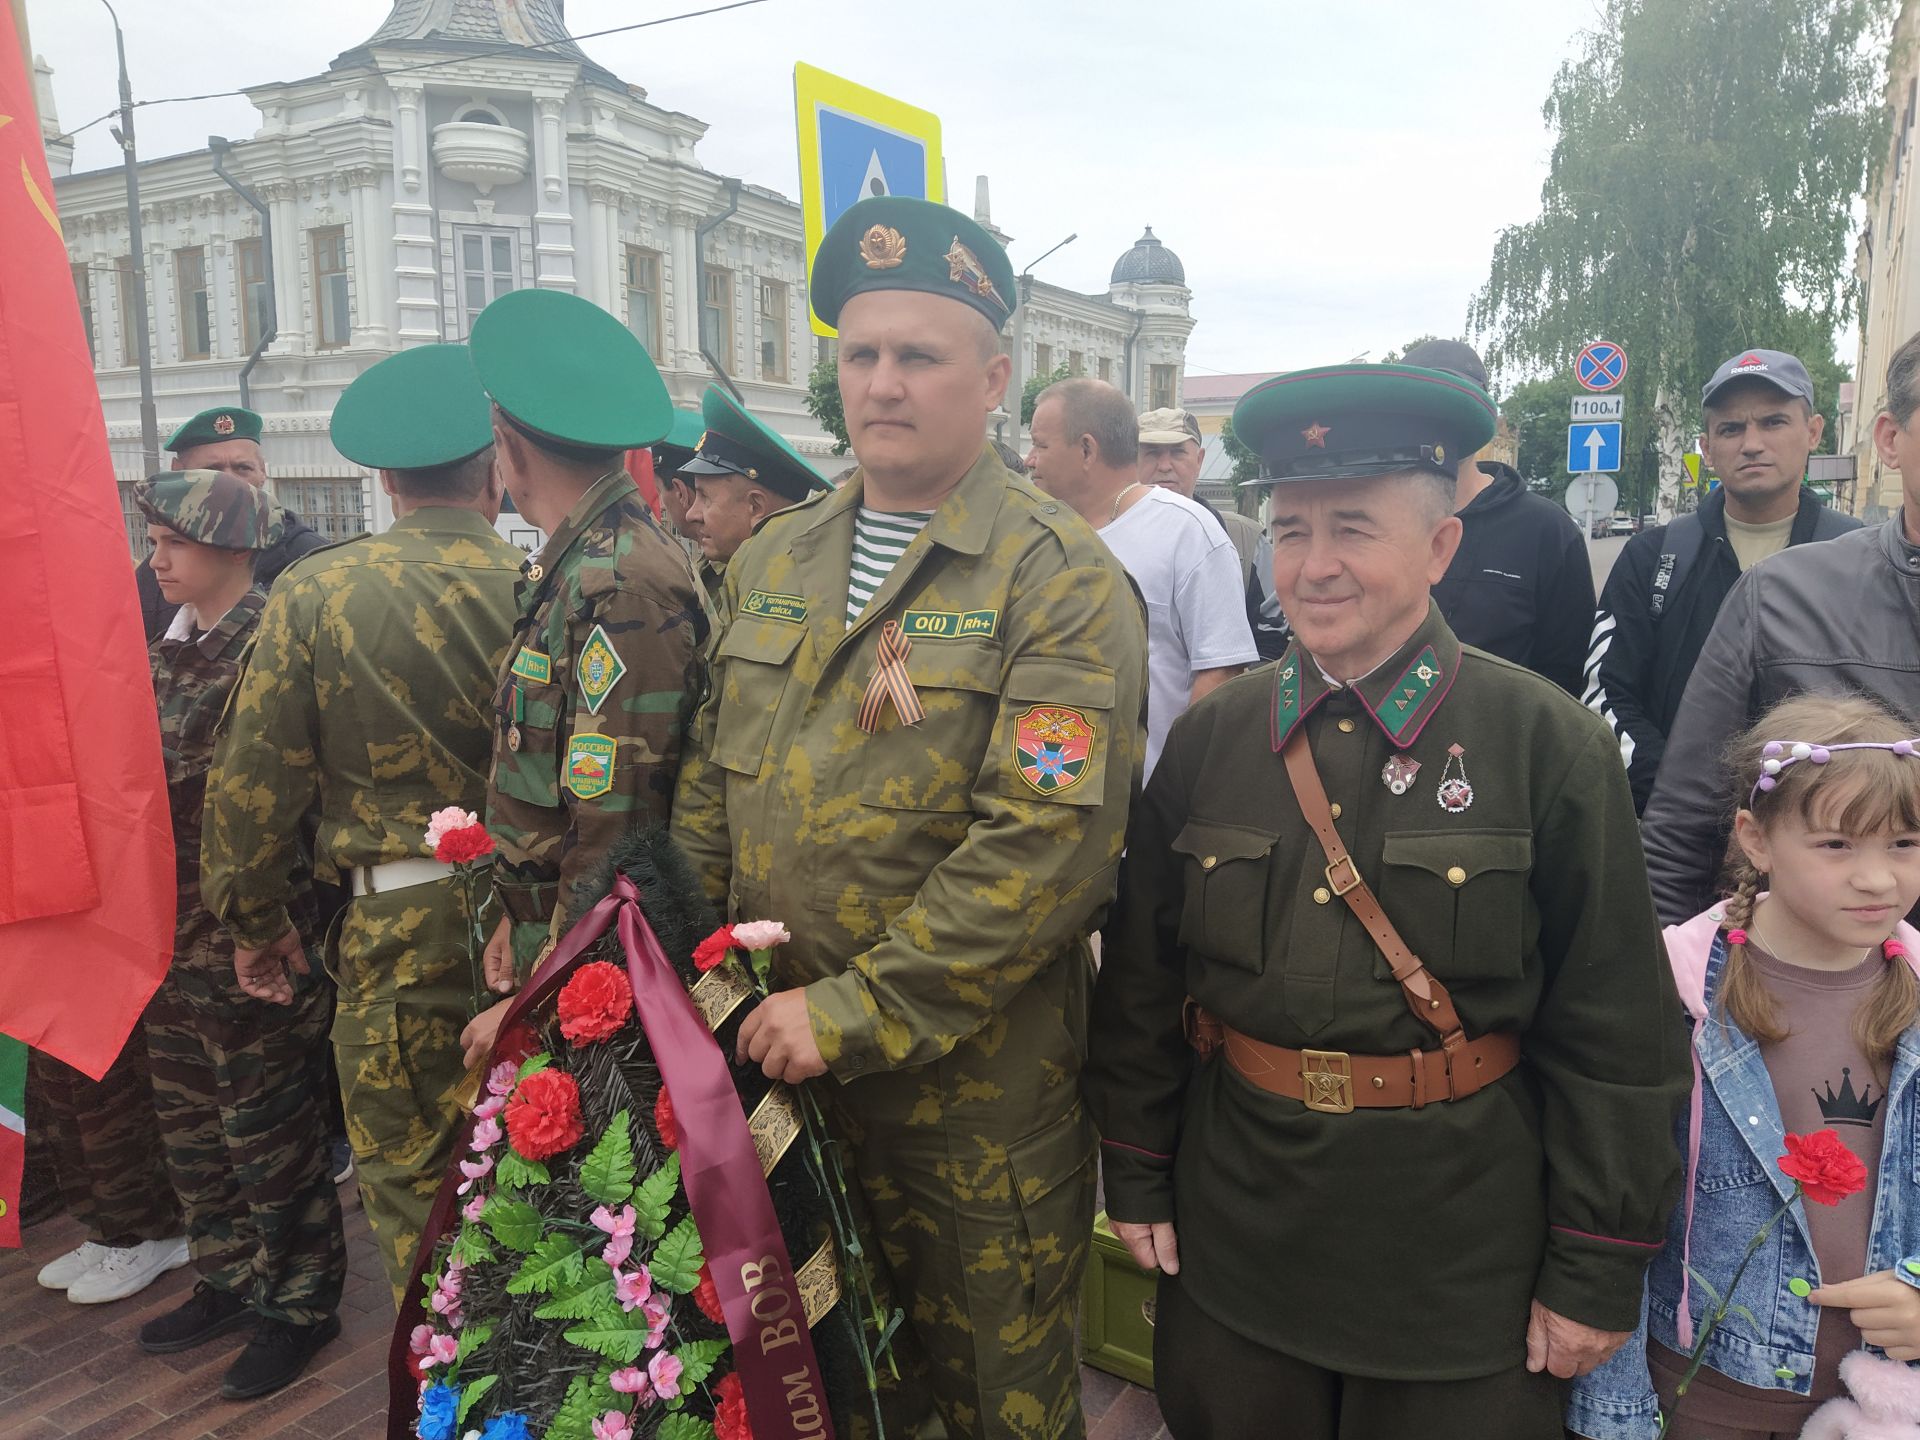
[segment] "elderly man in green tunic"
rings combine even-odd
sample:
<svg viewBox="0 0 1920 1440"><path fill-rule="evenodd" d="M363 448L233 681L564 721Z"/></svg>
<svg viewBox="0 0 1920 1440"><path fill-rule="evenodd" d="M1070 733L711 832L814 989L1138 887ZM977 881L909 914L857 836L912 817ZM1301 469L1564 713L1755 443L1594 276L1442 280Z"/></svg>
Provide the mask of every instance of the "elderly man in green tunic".
<svg viewBox="0 0 1920 1440"><path fill-rule="evenodd" d="M1177 720L1128 833L1128 860L1096 996L1087 1092L1102 1134L1106 1198L1114 1229L1142 1265L1161 1269L1154 1354L1162 1409L1177 1439L1262 1435L1298 1440L1544 1440L1561 1435L1561 1381L1597 1366L1637 1325L1644 1265L1661 1238L1679 1173L1670 1124L1687 1082L1684 1037L1652 910L1628 787L1604 724L1550 682L1456 641L1429 598L1461 536L1451 501L1455 462L1491 436L1495 410L1484 393L1453 375L1401 366L1344 366L1279 376L1247 393L1232 420L1269 475L1276 589L1297 638L1282 660L1229 683Z"/></svg>
<svg viewBox="0 0 1920 1440"><path fill-rule="evenodd" d="M466 892L450 867L435 860L426 827L436 810L483 808L492 731L486 698L512 626L521 553L493 530L503 493L494 467L490 410L464 345L435 345L406 350L373 366L347 389L332 415L331 439L345 457L379 471L396 523L296 562L275 587L215 758L202 860L209 907L241 947L234 960L240 984L257 998L284 1004L292 994L286 971L312 964L287 924L287 899L308 867L352 893L324 958L340 989L331 1034L364 1203L391 1283L402 1288L462 1111L453 1094L464 1073L459 1035L482 1001L469 958Z"/></svg>

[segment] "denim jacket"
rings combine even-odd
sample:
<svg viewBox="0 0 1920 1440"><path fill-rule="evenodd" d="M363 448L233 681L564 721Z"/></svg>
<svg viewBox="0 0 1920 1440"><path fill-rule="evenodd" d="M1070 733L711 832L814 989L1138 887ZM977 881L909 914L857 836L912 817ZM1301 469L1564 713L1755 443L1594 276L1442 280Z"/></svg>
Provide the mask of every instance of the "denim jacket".
<svg viewBox="0 0 1920 1440"><path fill-rule="evenodd" d="M1749 1242L1794 1188L1775 1163L1785 1150L1783 1121L1758 1044L1710 1010L1726 951L1720 906L1664 931L1675 978L1694 1027L1695 1097L1676 1137L1688 1162L1688 1194L1672 1213L1666 1243L1649 1267L1640 1329L1610 1361L1571 1385L1567 1427L1590 1440L1652 1440L1659 1432L1659 1408L1647 1361L1648 1337L1687 1355L1713 1303L1698 1280L1687 1281L1687 1268L1717 1287L1730 1280ZM1705 1365L1740 1384L1809 1395L1820 1308L1791 1293L1791 1280L1822 1283L1809 1237L1804 1200L1797 1199L1748 1268L1732 1300L1752 1315L1732 1314L1716 1329L1706 1350ZM1899 1041L1886 1094L1884 1138L1864 1273L1888 1271L1920 1288L1920 1025L1915 1025ZM1903 924L1895 935L1920 970L1920 934Z"/></svg>

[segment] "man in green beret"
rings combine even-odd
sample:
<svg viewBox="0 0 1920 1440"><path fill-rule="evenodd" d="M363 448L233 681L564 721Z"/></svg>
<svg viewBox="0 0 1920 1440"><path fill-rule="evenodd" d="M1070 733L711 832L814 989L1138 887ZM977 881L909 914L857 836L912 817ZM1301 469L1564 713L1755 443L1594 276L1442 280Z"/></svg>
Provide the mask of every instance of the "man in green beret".
<svg viewBox="0 0 1920 1440"><path fill-rule="evenodd" d="M1086 1089L1103 1137L1105 1196L1113 1227L1142 1266L1161 1269L1154 1339L1159 1402L1175 1437L1284 1433L1295 1440L1540 1440L1561 1435L1561 1382L1601 1363L1638 1324L1644 1264L1661 1242L1679 1171L1670 1125L1688 1084L1684 1034L1649 896L1630 792L1605 724L1550 681L1456 641L1429 597L1460 541L1452 500L1456 462L1491 436L1495 410L1483 391L1454 374L1399 366L1342 366L1278 376L1246 393L1232 421L1269 476L1276 588L1296 636L1282 660L1230 682L1176 720L1129 830L1127 862L1097 990Z"/></svg>
<svg viewBox="0 0 1920 1440"><path fill-rule="evenodd" d="M173 453L172 470L210 470L229 474L264 491L268 470L260 441L264 422L258 414L241 406L220 406L197 413L169 435L164 448ZM267 589L292 562L327 542L291 510L276 506L280 538L256 556L255 579ZM150 568L143 564L135 571L149 644L168 627L174 609L164 601Z"/></svg>
<svg viewBox="0 0 1920 1440"><path fill-rule="evenodd" d="M710 597L717 597L728 561L762 521L772 514L816 494L830 492L833 487L795 449L718 386L709 386L703 399L704 430L693 456L681 464L678 475L693 484L695 495L685 515L698 538L703 555L697 573Z"/></svg>
<svg viewBox="0 0 1920 1440"><path fill-rule="evenodd" d="M460 878L434 857L427 824L438 810L483 811L493 728L486 702L517 612L515 587L524 555L494 531L503 493L495 466L491 411L464 344L409 348L376 364L346 389L331 418L332 444L350 460L378 471L396 518L390 529L337 545L295 564L276 585L260 621L260 634L216 751L202 854L207 907L234 939L239 985L259 1000L286 1005L311 962L289 917L289 901L308 869L353 895L329 942L326 967L340 987L332 1030L345 1115L366 1210L395 1292L403 1287L462 1112L453 1094L465 1073L459 1033L489 999L468 954L474 923Z"/></svg>
<svg viewBox="0 0 1920 1440"><path fill-rule="evenodd" d="M503 916L487 948L488 979L499 992L511 991L551 942L570 906L574 884L630 825L666 822L688 721L701 691L707 620L684 553L661 527L623 466L624 451L654 444L669 433L673 412L666 388L638 339L612 316L580 297L549 290L524 290L502 296L475 319L470 346L480 379L491 399L497 465L519 511L551 538L525 566L518 616L492 699L493 748L486 821L499 846L493 886ZM504 1001L478 1019L464 1038L470 1063L484 1055L504 1010Z"/></svg>
<svg viewBox="0 0 1920 1440"><path fill-rule="evenodd" d="M262 1395L291 1383L341 1327L336 1314L347 1265L340 1209L327 1158L326 1055L331 996L319 976L302 970L290 980L285 1005L268 1005L243 993L234 980L235 946L203 900L200 859L204 804L217 721L225 708L267 599L255 583L254 558L278 538L272 504L260 489L224 472L184 471L154 477L135 490L154 545L151 567L175 615L167 633L152 646L152 668L173 823L179 888L174 957L148 1013L147 1032L155 1101L173 1187L183 1203L199 1283L186 1302L140 1327L137 1341L150 1354L182 1352L249 1325L253 1338L222 1377L222 1395L237 1399ZM286 896L286 921L310 940L315 903L303 883Z"/></svg>
<svg viewBox="0 0 1920 1440"><path fill-rule="evenodd" d="M714 678L676 799L674 831L733 920L780 918L795 938L774 954L781 988L741 1028L741 1057L792 1083L817 1077L856 1170L916 1346L931 1362L912 1382L931 1392L951 1437L1064 1437L1083 1433L1073 1329L1092 1217L1094 1136L1077 1088L1092 972L1088 938L1113 894L1128 800L1141 772L1146 625L1124 571L1081 517L1009 474L984 439L988 418L1005 396L1010 365L997 340L1017 292L1001 246L965 215L925 201L886 196L858 202L828 232L812 266L813 307L839 331L839 383L857 469L841 487L768 518L728 565Z"/></svg>

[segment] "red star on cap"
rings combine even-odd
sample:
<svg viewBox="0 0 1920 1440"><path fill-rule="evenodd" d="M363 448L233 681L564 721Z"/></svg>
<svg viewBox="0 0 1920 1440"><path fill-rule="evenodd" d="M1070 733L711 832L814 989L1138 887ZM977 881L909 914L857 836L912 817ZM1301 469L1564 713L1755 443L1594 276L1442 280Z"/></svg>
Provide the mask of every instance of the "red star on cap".
<svg viewBox="0 0 1920 1440"><path fill-rule="evenodd" d="M1326 437L1330 432L1330 428L1316 422L1300 432L1310 448L1326 449Z"/></svg>

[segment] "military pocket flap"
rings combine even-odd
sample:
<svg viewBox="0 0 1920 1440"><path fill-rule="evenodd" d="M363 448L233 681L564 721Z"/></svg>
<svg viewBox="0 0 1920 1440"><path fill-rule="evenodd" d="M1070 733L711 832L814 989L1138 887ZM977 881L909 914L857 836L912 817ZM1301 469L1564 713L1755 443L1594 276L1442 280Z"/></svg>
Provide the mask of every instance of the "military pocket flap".
<svg viewBox="0 0 1920 1440"><path fill-rule="evenodd" d="M1528 872L1532 866L1533 844L1531 833L1522 831L1475 831L1459 832L1389 833L1385 838L1381 857L1387 865L1419 868L1455 886L1463 885L1480 875L1492 872Z"/></svg>
<svg viewBox="0 0 1920 1440"><path fill-rule="evenodd" d="M906 662L909 677L915 688L956 689L992 694L1000 691L1001 651L997 645L976 641L924 639L914 641Z"/></svg>
<svg viewBox="0 0 1920 1440"><path fill-rule="evenodd" d="M805 627L797 623L764 619L750 616L740 616L725 630L716 653L720 658L733 658L774 665L786 663L805 635Z"/></svg>
<svg viewBox="0 0 1920 1440"><path fill-rule="evenodd" d="M1015 660L1010 669L1003 692L1009 701L1041 703L1111 711L1115 703L1115 679L1111 669L1070 659L1051 657L1028 657Z"/></svg>
<svg viewBox="0 0 1920 1440"><path fill-rule="evenodd" d="M1033 1203L1080 1174L1094 1159L1096 1142L1092 1128L1083 1111L1077 1109L1063 1115L1031 1135L1008 1146L1007 1156L1018 1201L1025 1206Z"/></svg>
<svg viewBox="0 0 1920 1440"><path fill-rule="evenodd" d="M1174 851L1194 858L1206 871L1223 862L1261 858L1269 853L1277 839L1277 834L1242 826L1202 820L1192 820L1187 823L1171 842Z"/></svg>

